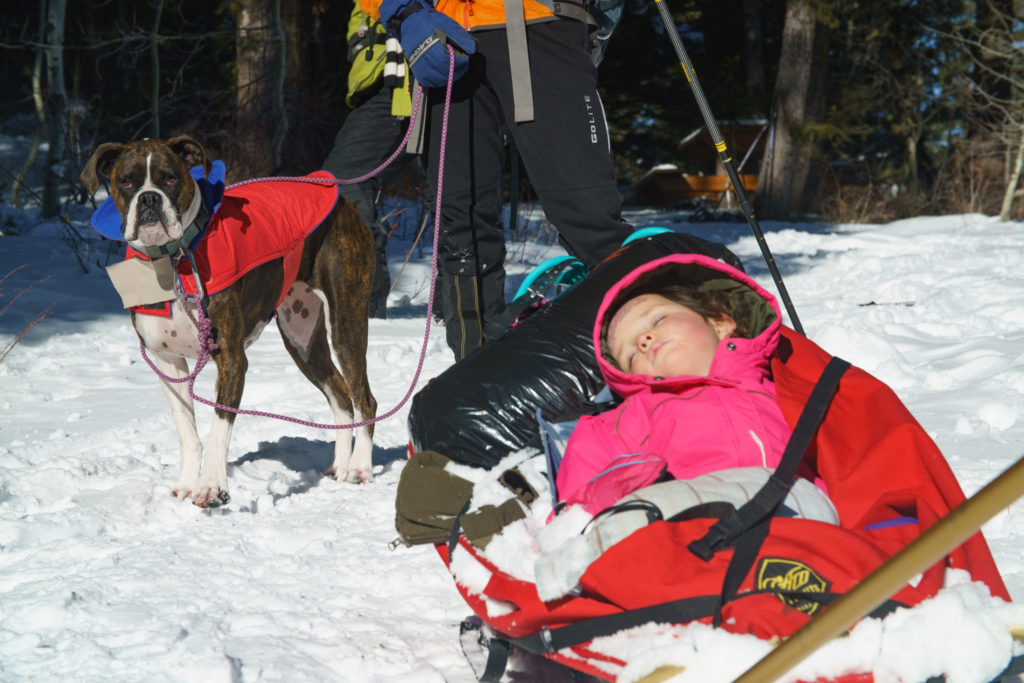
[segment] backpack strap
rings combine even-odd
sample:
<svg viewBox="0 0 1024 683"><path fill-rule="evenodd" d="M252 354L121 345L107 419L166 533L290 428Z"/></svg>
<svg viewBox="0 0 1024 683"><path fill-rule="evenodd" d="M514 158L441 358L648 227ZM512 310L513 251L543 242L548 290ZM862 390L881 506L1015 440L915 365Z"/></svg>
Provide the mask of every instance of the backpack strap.
<svg viewBox="0 0 1024 683"><path fill-rule="evenodd" d="M478 681L482 683L495 683L501 680L506 668L509 656L510 642L489 629L478 616L474 615L461 622L459 638L463 652Z"/></svg>
<svg viewBox="0 0 1024 683"><path fill-rule="evenodd" d="M842 376L851 365L845 361L833 356L816 383L799 418L778 466L764 486L745 504L732 515L719 519L703 537L690 543L687 547L696 555L707 562L720 549L734 545L734 552L725 574L718 608L714 614L713 625L719 626L721 618L721 606L735 598L742 582L752 566L769 531L771 520L792 486L797 469L826 412L837 389Z"/></svg>
<svg viewBox="0 0 1024 683"><path fill-rule="evenodd" d="M552 629L546 626L536 633L526 636L510 639L511 644L537 654L552 654L564 648L589 642L596 638L611 635L622 630L650 623L683 624L711 616L719 609L718 596L708 595L690 597L603 616L594 617ZM762 594L798 598L827 605L842 596L838 593L794 590L757 590L743 593L739 598ZM889 598L867 616L880 619L900 607L907 606Z"/></svg>
<svg viewBox="0 0 1024 683"><path fill-rule="evenodd" d="M594 17L587 8L592 4L589 0L585 3L574 2L570 0L558 1L560 0L535 0L540 4L546 7L557 17L574 19L587 25L593 34L597 29L597 23Z"/></svg>
<svg viewBox="0 0 1024 683"><path fill-rule="evenodd" d="M532 121L534 117L534 110L529 58L527 46L525 15L522 0L505 0L504 5L506 32L513 93L514 117L516 123Z"/></svg>
<svg viewBox="0 0 1024 683"><path fill-rule="evenodd" d="M827 365L808 398L777 467L763 487L733 515L722 518L709 529L705 536L690 543L688 549L706 562L720 549L727 547L743 533L764 519L769 519L790 490L798 467L825 414L836 391L841 377L850 366L848 362L834 356Z"/></svg>
<svg viewBox="0 0 1024 683"><path fill-rule="evenodd" d="M506 0L504 4L506 33L513 91L514 118L516 123L532 121L534 117L534 110L530 66L527 46L525 14L522 0ZM589 12L580 4L569 1L545 0L537 0L557 17L574 19L587 24L592 35L596 35L596 22Z"/></svg>

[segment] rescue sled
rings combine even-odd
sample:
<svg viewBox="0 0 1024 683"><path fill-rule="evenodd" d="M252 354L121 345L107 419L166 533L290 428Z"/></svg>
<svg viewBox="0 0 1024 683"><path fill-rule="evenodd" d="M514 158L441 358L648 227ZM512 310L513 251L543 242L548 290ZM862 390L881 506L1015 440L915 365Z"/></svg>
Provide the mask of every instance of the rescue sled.
<svg viewBox="0 0 1024 683"><path fill-rule="evenodd" d="M627 495L610 513L584 522L581 535L606 534L599 556L566 560L567 547L556 528L562 515L546 525L554 504L550 487L561 438L577 417L594 409L603 385L592 351L592 323L606 289L638 265L671 253L696 252L743 267L725 247L684 234L648 234L624 246L586 277L495 340L430 382L414 399L409 419L411 460L403 471L396 502L396 525L406 542L433 542L474 616L463 624L464 649L480 648L476 672L480 680L500 680L510 652L528 652L600 680L662 681L689 665L686 650L710 634L756 637L768 647L788 637L965 500L963 493L939 449L890 388L864 371L835 358L801 334L787 328L771 365L780 405L794 433L780 467L764 475L767 483L738 498L723 497L675 510L656 503L656 485ZM980 531L899 590L870 616L880 618L900 608L912 608L954 585L972 585L993 610L1011 600ZM837 516L834 524L811 515L784 516L797 466L808 467L825 482ZM538 586L536 568L545 562L576 564L569 591ZM815 680L862 683L874 680L870 671L846 672ZM1017 653L1007 628L1004 660L990 674L994 679ZM631 515L631 527L612 528L618 515Z"/></svg>

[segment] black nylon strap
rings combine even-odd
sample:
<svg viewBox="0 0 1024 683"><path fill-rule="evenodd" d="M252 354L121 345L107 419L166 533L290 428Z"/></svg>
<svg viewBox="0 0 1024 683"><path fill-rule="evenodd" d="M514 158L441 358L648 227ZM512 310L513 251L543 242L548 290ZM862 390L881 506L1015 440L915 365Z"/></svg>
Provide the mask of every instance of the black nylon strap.
<svg viewBox="0 0 1024 683"><path fill-rule="evenodd" d="M458 544L458 540L462 530L461 518L469 509L472 499L472 494L471 494L455 517L449 537L448 548L448 558L450 563L455 549Z"/></svg>
<svg viewBox="0 0 1024 683"><path fill-rule="evenodd" d="M595 638L614 634L622 630L649 623L683 624L713 615L719 608L719 596L707 595L686 598L600 617L596 617L553 629L545 627L535 634L509 640L511 644L537 654L550 654L564 648L588 642ZM738 595L735 599L765 594L806 600L828 605L840 597L840 593L791 590L755 590ZM867 616L875 618L882 618L894 610L905 605L890 599L883 603Z"/></svg>
<svg viewBox="0 0 1024 683"><path fill-rule="evenodd" d="M478 680L484 683L496 682L500 680L506 669L510 647L509 641L499 638L492 638L487 639L488 652L488 656L484 672L479 676Z"/></svg>
<svg viewBox="0 0 1024 683"><path fill-rule="evenodd" d="M655 504L645 500L638 499L622 503L618 503L602 510L591 519L580 533L581 535L586 534L588 529L596 522L602 518L614 515L621 512L636 511L640 511L644 512L647 518L647 525L664 519L662 511Z"/></svg>
<svg viewBox="0 0 1024 683"><path fill-rule="evenodd" d="M728 526L729 536L714 536L709 540L718 522L705 537L690 544L690 549L706 560L725 545L735 542L735 549L724 577L720 604L724 605L735 597L741 584L755 562L761 547L769 531L772 518L791 488L798 467L826 412L837 389L841 377L851 365L845 361L834 356L829 362L808 398L779 465L764 486L737 513L736 519ZM721 608L714 615L713 625L717 627L721 619ZM702 552L710 551L706 558L693 549L696 543ZM699 545L707 540L707 547Z"/></svg>
<svg viewBox="0 0 1024 683"><path fill-rule="evenodd" d="M506 638L490 635L492 632L479 617L474 615L462 621L460 627L459 640L464 654L478 681L489 683L499 682L506 669L510 650L510 642ZM480 652L486 652L486 658L481 668L478 656Z"/></svg>
<svg viewBox="0 0 1024 683"><path fill-rule="evenodd" d="M400 35L401 24L405 21L404 20L416 12L425 8L421 2L417 1L409 4L400 10L400 12L389 19L387 23L387 28L392 34L396 36Z"/></svg>
<svg viewBox="0 0 1024 683"><path fill-rule="evenodd" d="M550 654L561 649L590 641L597 637L612 634L624 629L650 622L667 623L683 623L711 615L717 605L718 595L691 597L605 616L588 619L554 629L544 627L538 633L511 640L513 644L538 654Z"/></svg>
<svg viewBox="0 0 1024 683"><path fill-rule="evenodd" d="M727 546L744 532L759 521L770 517L785 498L791 486L797 469L826 412L843 374L850 367L849 363L837 357L832 357L812 391L799 418L778 466L764 486L731 517L724 518L711 527L705 536L690 543L688 548L706 562L720 549Z"/></svg>
<svg viewBox="0 0 1024 683"><path fill-rule="evenodd" d="M703 518L723 518L731 515L735 515L737 509L730 503L719 501L711 501L713 502L702 503L685 509L669 517L664 521L671 522L680 522Z"/></svg>

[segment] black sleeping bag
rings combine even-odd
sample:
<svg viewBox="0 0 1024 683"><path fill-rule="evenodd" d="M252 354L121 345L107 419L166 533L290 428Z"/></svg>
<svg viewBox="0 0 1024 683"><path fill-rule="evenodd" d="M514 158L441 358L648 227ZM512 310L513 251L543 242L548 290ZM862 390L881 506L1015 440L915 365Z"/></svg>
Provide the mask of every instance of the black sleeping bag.
<svg viewBox="0 0 1024 683"><path fill-rule="evenodd" d="M408 423L411 442L415 451L433 450L466 465L490 468L507 455L528 446L541 448L536 411L548 422L573 420L585 413L588 402L604 385L594 357L592 337L593 323L605 292L633 269L651 260L674 253L697 253L716 258L743 271L740 260L721 244L690 235L669 232L634 240L611 255L583 280L506 332L501 338L484 345L431 381L413 397Z"/></svg>

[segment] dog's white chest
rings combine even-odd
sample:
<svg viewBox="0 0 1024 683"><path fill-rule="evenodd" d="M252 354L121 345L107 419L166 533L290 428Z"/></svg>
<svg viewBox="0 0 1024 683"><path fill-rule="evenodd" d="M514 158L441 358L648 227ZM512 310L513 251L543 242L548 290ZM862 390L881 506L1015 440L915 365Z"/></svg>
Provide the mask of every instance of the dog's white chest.
<svg viewBox="0 0 1024 683"><path fill-rule="evenodd" d="M159 355L197 359L201 350L201 345L195 325L183 308L180 301L175 301L174 306L174 314L171 318L138 314L134 315L134 327L148 349ZM243 339L243 348L247 348L258 339L267 322L261 322ZM190 301L187 305L193 319L197 317L195 307Z"/></svg>
<svg viewBox="0 0 1024 683"><path fill-rule="evenodd" d="M138 314L134 315L134 327L147 348L158 354L197 359L201 348L196 327L182 308L179 302L174 302L174 316L169 318Z"/></svg>

